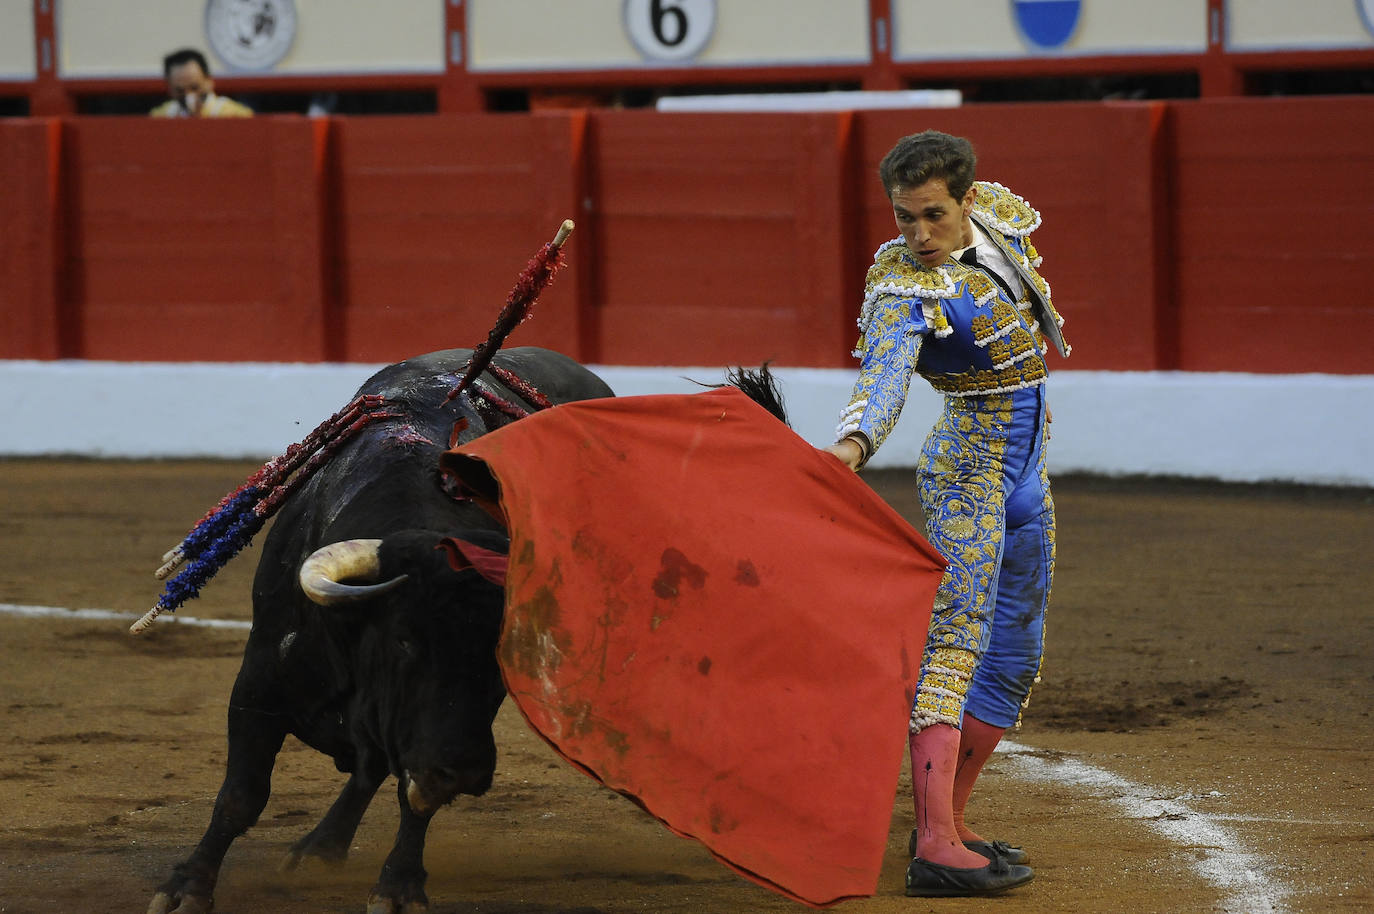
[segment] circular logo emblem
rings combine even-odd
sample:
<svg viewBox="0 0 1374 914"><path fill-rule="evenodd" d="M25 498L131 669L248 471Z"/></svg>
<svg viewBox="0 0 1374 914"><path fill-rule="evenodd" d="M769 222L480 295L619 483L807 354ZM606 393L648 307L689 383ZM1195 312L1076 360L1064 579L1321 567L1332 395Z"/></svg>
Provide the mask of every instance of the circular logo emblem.
<svg viewBox="0 0 1374 914"><path fill-rule="evenodd" d="M296 33L297 17L293 0L208 0L205 15L205 29L210 47L231 69L245 71L261 71L271 69L282 59L291 47Z"/></svg>
<svg viewBox="0 0 1374 914"><path fill-rule="evenodd" d="M686 62L695 57L706 45L712 36L716 15L716 0L625 0L623 7L623 21L627 34L638 51L647 59L658 62Z"/></svg>

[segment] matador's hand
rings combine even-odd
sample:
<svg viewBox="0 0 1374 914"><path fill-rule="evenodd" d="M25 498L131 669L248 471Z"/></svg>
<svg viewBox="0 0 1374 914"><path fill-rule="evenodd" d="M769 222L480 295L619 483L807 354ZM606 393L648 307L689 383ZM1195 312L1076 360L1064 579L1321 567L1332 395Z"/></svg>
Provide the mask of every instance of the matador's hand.
<svg viewBox="0 0 1374 914"><path fill-rule="evenodd" d="M827 447L820 449L836 456L851 470L856 471L863 458L863 448L854 438L846 437L840 441Z"/></svg>

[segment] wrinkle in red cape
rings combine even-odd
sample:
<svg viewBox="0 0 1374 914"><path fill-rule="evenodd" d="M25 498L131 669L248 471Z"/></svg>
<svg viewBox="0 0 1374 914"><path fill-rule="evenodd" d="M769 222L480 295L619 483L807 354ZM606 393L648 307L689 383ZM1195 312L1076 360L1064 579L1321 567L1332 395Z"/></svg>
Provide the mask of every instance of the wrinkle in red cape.
<svg viewBox="0 0 1374 914"><path fill-rule="evenodd" d="M508 425L444 455L442 465L475 492L500 501L511 536L504 630L498 653L509 693L533 728L565 758L614 790L629 796L676 833L698 839L722 862L758 883L806 904L821 906L874 893L882 864L917 673L943 558L902 518L834 457L817 450L738 390L725 387L700 394L612 398L559 405Z"/></svg>

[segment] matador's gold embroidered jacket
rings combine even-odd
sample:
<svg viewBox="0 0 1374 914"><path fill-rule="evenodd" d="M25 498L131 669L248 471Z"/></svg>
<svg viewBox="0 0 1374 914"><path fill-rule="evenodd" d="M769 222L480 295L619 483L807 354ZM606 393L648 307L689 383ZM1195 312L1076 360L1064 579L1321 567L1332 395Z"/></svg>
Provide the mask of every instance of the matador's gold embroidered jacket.
<svg viewBox="0 0 1374 914"><path fill-rule="evenodd" d="M1063 321L1052 305L1049 286L1036 270L1042 260L1028 237L1041 223L1040 214L1023 199L998 183L977 182L972 216L1018 271L1025 291L1020 302L1013 302L982 272L952 259L935 269L921 265L900 237L881 245L867 274L865 296L859 319L860 336L854 354L862 359L860 373L837 429L837 441L857 431L867 438L866 458L878 449L896 425L913 373L919 373L937 390L953 396L983 395L1017 390L1044 383L1047 373L1044 357L1052 344L1065 357L1070 352L1061 332Z"/></svg>

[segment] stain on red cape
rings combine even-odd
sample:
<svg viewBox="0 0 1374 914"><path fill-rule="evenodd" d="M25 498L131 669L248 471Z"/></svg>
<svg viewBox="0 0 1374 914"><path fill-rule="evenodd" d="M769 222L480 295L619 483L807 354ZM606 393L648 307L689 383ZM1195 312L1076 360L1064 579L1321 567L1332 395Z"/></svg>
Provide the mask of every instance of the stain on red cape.
<svg viewBox="0 0 1374 914"><path fill-rule="evenodd" d="M511 537L504 630L498 653L510 695L530 724L565 758L614 790L630 797L676 833L699 840L723 863L770 889L814 907L874 894L882 864L918 669L935 589L945 562L920 534L835 457L819 451L733 387L698 394L612 398L560 405L501 428L444 455L442 466L505 515Z"/></svg>

